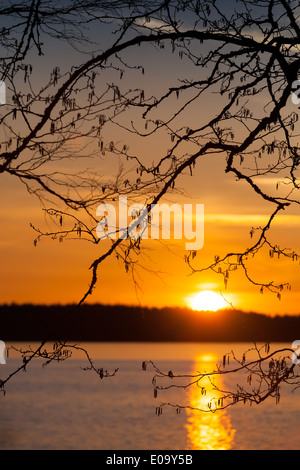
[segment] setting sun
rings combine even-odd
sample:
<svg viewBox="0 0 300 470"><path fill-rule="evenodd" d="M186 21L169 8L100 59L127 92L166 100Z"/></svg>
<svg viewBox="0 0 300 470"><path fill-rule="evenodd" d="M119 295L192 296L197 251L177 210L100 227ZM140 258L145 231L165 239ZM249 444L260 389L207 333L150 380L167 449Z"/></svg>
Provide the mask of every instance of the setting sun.
<svg viewBox="0 0 300 470"><path fill-rule="evenodd" d="M227 304L220 294L218 294L212 291L207 290L199 293L194 296L190 301L190 305L193 310L202 311L216 311L223 308L227 308Z"/></svg>

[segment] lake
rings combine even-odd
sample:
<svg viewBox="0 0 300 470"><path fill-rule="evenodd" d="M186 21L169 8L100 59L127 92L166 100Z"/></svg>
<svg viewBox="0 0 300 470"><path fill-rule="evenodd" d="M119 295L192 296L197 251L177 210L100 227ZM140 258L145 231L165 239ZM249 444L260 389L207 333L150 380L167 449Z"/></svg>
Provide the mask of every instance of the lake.
<svg viewBox="0 0 300 470"><path fill-rule="evenodd" d="M93 343L85 346L99 367L112 371L118 367L116 376L101 380L94 372L82 370L87 366L86 360L77 353L72 358L60 363L53 363L43 368L39 358L30 364L26 373L21 372L7 384L5 396L0 395L1 410L0 433L0 450L65 450L229 450L252 450L256 449L271 450L300 450L300 440L298 430L300 411L300 390L294 392L288 387L283 387L280 403L276 405L273 399L256 406L238 404L216 413L197 411L191 408L205 407L212 393L208 385L206 395L201 394L200 387L192 387L185 390L172 389L158 392L158 397L154 397L152 381L153 368L142 369L142 361L152 360L162 371L184 374L194 374L198 371L211 370L217 362L222 361L223 355L233 350L239 355L253 345L242 344L174 343ZM0 365L0 375L2 379L10 373L20 363L20 359L10 354L6 365ZM166 407L159 417L154 411L164 401L191 407L177 414L176 408ZM235 386L240 377L220 376L218 386L227 389ZM272 344L271 349L292 346L289 344Z"/></svg>

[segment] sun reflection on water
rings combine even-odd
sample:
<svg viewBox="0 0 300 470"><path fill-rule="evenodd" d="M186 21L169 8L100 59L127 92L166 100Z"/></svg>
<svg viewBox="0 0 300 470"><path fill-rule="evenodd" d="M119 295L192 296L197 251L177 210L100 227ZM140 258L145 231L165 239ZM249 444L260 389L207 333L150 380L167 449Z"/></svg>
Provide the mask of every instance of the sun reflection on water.
<svg viewBox="0 0 300 470"><path fill-rule="evenodd" d="M236 431L232 428L230 416L226 410L222 410L214 412L208 410L207 404L213 399L221 398L221 393L215 390L208 378L201 379L201 387L194 386L190 388L189 404L190 408L187 409L187 421L186 425L187 433L187 449L192 450L229 450L232 448L235 432ZM194 372L196 375L199 371L212 370L215 363L215 356L209 353L196 358ZM222 385L220 376L215 376L214 382L217 387L221 389ZM206 392L204 396L200 388L205 387ZM207 410L206 413L197 409ZM212 405L212 410L215 408Z"/></svg>

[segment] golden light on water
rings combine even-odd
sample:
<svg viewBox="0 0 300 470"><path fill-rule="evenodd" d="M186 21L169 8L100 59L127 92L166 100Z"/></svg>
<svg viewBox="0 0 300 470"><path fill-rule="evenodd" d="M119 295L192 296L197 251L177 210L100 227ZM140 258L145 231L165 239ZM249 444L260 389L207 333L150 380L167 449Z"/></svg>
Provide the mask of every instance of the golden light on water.
<svg viewBox="0 0 300 470"><path fill-rule="evenodd" d="M228 305L221 295L213 291L208 290L204 290L191 297L188 303L193 310L200 311L216 311L228 307Z"/></svg>
<svg viewBox="0 0 300 470"><path fill-rule="evenodd" d="M226 410L222 410L214 412L208 410L208 403L221 398L221 393L215 390L208 378L201 379L200 385L206 389L206 394L204 395L200 387L195 386L190 389L189 406L192 407L187 409L187 421L186 425L188 441L188 450L230 450L233 444L235 431L232 427L230 417ZM207 367L208 357L215 357L207 352L204 356L201 361L197 361L195 367L195 374ZM216 376L213 381L218 388L222 387L220 377ZM212 404L212 411L216 407ZM205 364L202 361L206 359ZM199 410L207 410L205 412ZM212 361L212 368L214 364Z"/></svg>

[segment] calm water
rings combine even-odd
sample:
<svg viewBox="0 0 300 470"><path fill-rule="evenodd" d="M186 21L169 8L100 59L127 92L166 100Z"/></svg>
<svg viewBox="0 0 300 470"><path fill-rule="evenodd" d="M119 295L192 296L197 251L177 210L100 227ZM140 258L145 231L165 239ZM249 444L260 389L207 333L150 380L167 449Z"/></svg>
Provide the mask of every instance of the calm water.
<svg viewBox="0 0 300 470"><path fill-rule="evenodd" d="M300 450L300 441L298 429L300 414L300 391L293 393L288 389L283 389L280 404L276 406L273 400L257 406L239 405L217 413L204 413L187 410L177 414L174 408L164 409L163 414L156 417L155 408L163 401L189 405L193 407L205 406L211 394L208 386L206 396L201 395L200 389L196 387L184 391L172 390L159 393L158 397L154 399L152 383L153 370L142 371L141 362L152 359L162 370L188 374L210 369L230 350L242 353L249 345L213 344L91 344L88 348L97 365L109 370L120 369L115 377L101 380L93 373L82 370L87 364L83 358L78 356L59 364L53 364L43 369L39 360L35 361L25 373L21 372L7 385L5 397L0 396L1 415L0 426L0 449L70 449L143 450L270 449ZM1 378L7 375L20 361L16 358L9 358L6 365L0 365ZM227 389L236 384L238 378L228 379L217 384ZM275 347L291 345L271 345Z"/></svg>

